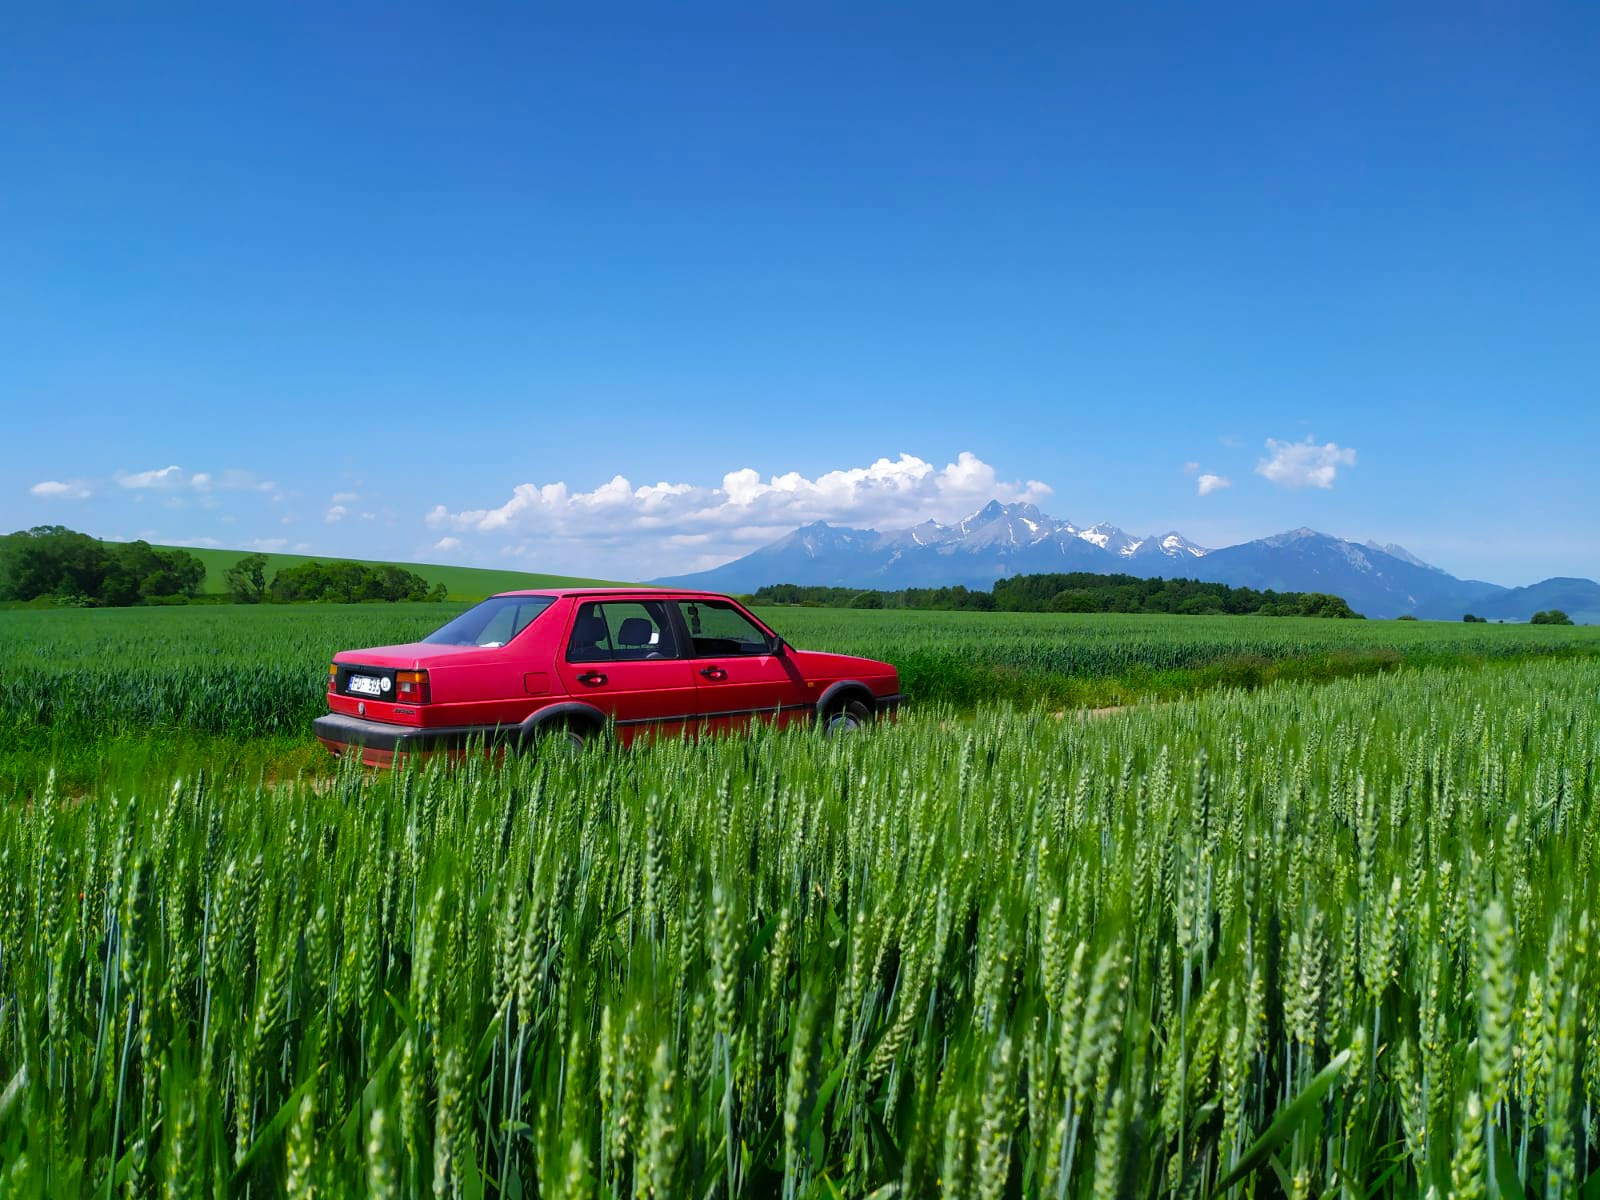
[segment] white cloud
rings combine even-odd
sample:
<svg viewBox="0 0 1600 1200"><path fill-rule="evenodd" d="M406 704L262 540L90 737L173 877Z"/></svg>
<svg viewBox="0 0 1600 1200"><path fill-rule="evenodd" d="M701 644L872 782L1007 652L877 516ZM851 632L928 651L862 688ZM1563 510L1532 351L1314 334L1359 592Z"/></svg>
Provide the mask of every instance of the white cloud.
<svg viewBox="0 0 1600 1200"><path fill-rule="evenodd" d="M179 465L172 465L167 467L135 473L118 472L114 478L123 488L138 489L162 489L181 486L188 481Z"/></svg>
<svg viewBox="0 0 1600 1200"><path fill-rule="evenodd" d="M720 488L665 482L637 487L619 475L589 492L572 492L564 482L516 485L509 500L495 509L452 511L438 504L426 515L430 527L481 532L504 531L557 536L615 532L622 521L666 536L752 526L787 528L812 521L875 524L928 517L958 518L991 499L1038 502L1051 495L1051 489L1035 480L1021 483L999 481L992 467L965 451L941 470L914 456L903 454L896 460L881 458L869 466L828 472L811 479L795 471L765 479L749 467L724 474Z"/></svg>
<svg viewBox="0 0 1600 1200"><path fill-rule="evenodd" d="M1304 442L1283 442L1269 438L1266 442L1268 456L1258 460L1255 472L1278 486L1290 488L1314 487L1325 489L1333 487L1339 466L1355 466L1357 457L1354 449L1341 447L1332 442L1319 445L1309 436Z"/></svg>
<svg viewBox="0 0 1600 1200"><path fill-rule="evenodd" d="M1197 481L1197 494L1203 497L1215 491L1232 487L1231 480L1225 477L1213 474L1201 474Z"/></svg>
<svg viewBox="0 0 1600 1200"><path fill-rule="evenodd" d="M720 562L813 521L891 529L931 517L953 522L991 500L1043 502L1052 492L1043 482L1002 481L991 466L968 451L941 468L910 454L809 477L793 471L764 478L750 467L727 472L718 486L662 482L637 487L621 474L589 491L574 491L564 482L518 484L504 503L494 508L453 510L439 503L426 514L427 525L442 532L490 534L530 543L523 554L546 554L557 548L564 562L607 555L630 575L681 568L683 552L693 546Z"/></svg>
<svg viewBox="0 0 1600 1200"><path fill-rule="evenodd" d="M344 518L348 514L348 509L342 505L336 504L331 506L326 510L324 518L325 522L329 524L336 523Z"/></svg>
<svg viewBox="0 0 1600 1200"><path fill-rule="evenodd" d="M453 551L459 548L462 544L460 539L452 536L441 537L433 546L433 549L446 552Z"/></svg>
<svg viewBox="0 0 1600 1200"><path fill-rule="evenodd" d="M250 549L268 553L281 551L288 545L287 538L255 538L248 543Z"/></svg>
<svg viewBox="0 0 1600 1200"><path fill-rule="evenodd" d="M43 498L79 500L89 498L93 493L89 486L81 481L67 481L45 480L32 485L29 490L31 494Z"/></svg>
<svg viewBox="0 0 1600 1200"><path fill-rule="evenodd" d="M359 499L359 494L354 492L345 491L333 494L330 499L331 503L340 505L352 503Z"/></svg>
<svg viewBox="0 0 1600 1200"><path fill-rule="evenodd" d="M1195 461L1189 461L1184 464L1184 473L1187 475L1195 475L1200 469L1200 464Z"/></svg>

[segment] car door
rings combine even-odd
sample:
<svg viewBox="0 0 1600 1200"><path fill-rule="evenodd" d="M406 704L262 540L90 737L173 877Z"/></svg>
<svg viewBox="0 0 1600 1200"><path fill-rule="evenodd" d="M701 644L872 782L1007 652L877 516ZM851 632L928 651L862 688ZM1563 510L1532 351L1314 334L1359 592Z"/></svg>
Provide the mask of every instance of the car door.
<svg viewBox="0 0 1600 1200"><path fill-rule="evenodd" d="M681 632L697 688L701 727L714 731L742 729L754 718L787 724L811 719L816 696L809 695L805 680L791 657L774 652L776 638L734 602L721 599L694 598L674 601Z"/></svg>
<svg viewBox="0 0 1600 1200"><path fill-rule="evenodd" d="M698 704L696 681L692 666L683 654L665 602L645 599L582 600L576 605L557 668L566 691L573 698L588 702L615 719L619 739L625 744L642 735L675 735L697 720Z"/></svg>

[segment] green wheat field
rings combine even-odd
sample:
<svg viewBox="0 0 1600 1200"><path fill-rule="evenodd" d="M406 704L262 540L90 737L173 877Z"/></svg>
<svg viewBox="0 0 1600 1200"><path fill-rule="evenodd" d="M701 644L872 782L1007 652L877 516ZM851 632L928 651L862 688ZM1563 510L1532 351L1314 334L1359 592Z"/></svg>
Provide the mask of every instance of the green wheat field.
<svg viewBox="0 0 1600 1200"><path fill-rule="evenodd" d="M784 1197L1586 1197L1600 1195L1600 796L1600 630L1373 622L772 610L763 614L796 645L890 658L915 701L898 723L836 741L805 731L523 757L375 774L337 765L308 739L330 654L341 648L416 637L455 610L444 605L0 612L0 1196Z"/></svg>

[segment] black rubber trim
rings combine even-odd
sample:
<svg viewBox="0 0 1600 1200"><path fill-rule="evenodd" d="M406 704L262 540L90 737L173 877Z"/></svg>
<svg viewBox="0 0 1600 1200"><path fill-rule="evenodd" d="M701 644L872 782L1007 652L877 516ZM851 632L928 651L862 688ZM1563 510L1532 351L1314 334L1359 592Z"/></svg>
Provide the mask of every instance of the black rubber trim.
<svg viewBox="0 0 1600 1200"><path fill-rule="evenodd" d="M847 679L837 681L825 689L814 705L817 716L819 720L827 716L841 696L859 700L870 707L875 706L877 701L869 686L860 680Z"/></svg>
<svg viewBox="0 0 1600 1200"><path fill-rule="evenodd" d="M313 726L316 736L337 743L381 751L450 749L461 748L475 741L495 742L519 737L523 728L518 725L478 725L424 728L402 726L352 717L337 713L329 713L315 719Z"/></svg>
<svg viewBox="0 0 1600 1200"><path fill-rule="evenodd" d="M604 727L607 719L605 712L590 704L571 700L547 705L536 710L515 728L527 735L532 735L547 725L571 719L575 719L598 729Z"/></svg>
<svg viewBox="0 0 1600 1200"><path fill-rule="evenodd" d="M903 693L895 693L875 698L875 708L878 713L893 712L908 701L909 697Z"/></svg>

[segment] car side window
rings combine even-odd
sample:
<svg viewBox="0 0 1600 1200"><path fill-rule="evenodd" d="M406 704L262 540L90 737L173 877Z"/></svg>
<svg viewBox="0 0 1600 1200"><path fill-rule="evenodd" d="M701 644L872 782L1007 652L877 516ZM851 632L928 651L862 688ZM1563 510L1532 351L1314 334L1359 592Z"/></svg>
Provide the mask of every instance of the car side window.
<svg viewBox="0 0 1600 1200"><path fill-rule="evenodd" d="M694 657L712 657L771 653L770 636L730 603L723 601L701 600L676 602L691 637Z"/></svg>
<svg viewBox="0 0 1600 1200"><path fill-rule="evenodd" d="M613 602L586 602L580 605L568 646L567 659L572 662L640 661L677 658L678 654L665 604L657 601L617 601Z"/></svg>
<svg viewBox="0 0 1600 1200"><path fill-rule="evenodd" d="M509 604L503 606L491 616L477 636L476 644L487 648L503 646L514 638L541 613L546 605L530 604L519 605Z"/></svg>

